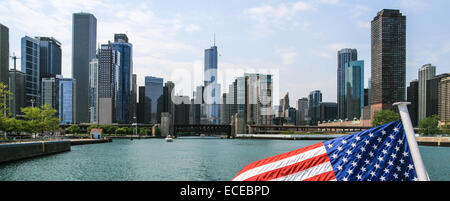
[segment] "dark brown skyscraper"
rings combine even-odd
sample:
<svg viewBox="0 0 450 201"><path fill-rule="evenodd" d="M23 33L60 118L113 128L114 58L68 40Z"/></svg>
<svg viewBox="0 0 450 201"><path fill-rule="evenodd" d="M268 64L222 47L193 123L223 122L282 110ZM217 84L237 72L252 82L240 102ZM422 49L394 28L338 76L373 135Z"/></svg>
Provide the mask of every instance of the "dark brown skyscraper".
<svg viewBox="0 0 450 201"><path fill-rule="evenodd" d="M406 79L406 17L402 15L399 10L383 9L377 15L371 22L371 91L370 95L371 107L371 117L377 111L385 109L391 109L394 102L405 101Z"/></svg>

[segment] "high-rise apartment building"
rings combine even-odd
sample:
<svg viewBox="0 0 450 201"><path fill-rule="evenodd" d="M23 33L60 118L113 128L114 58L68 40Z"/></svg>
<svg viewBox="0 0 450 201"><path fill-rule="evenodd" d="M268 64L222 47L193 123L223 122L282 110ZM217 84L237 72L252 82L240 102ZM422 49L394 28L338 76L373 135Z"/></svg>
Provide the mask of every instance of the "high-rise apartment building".
<svg viewBox="0 0 450 201"><path fill-rule="evenodd" d="M120 65L120 52L114 47L109 43L107 44L102 44L99 51L98 72L98 120L99 124L107 124L116 123L115 107L116 93L118 86L117 78Z"/></svg>
<svg viewBox="0 0 450 201"><path fill-rule="evenodd" d="M427 117L427 101L426 103L427 97L427 80L433 79L436 74L436 67L431 65L432 64L425 64L419 69L418 76L418 99L418 121L419 121Z"/></svg>
<svg viewBox="0 0 450 201"><path fill-rule="evenodd" d="M77 122L84 123L89 122L89 95L87 92L89 89L89 62L96 57L96 50L97 24L97 20L92 14L86 13L73 13L72 24L72 77L77 81L75 93L76 93L76 100L74 100L77 110L75 110Z"/></svg>
<svg viewBox="0 0 450 201"><path fill-rule="evenodd" d="M371 23L371 84L370 93L371 115L372 119L374 113L380 110L393 108L392 104L396 102L405 101L406 87L406 18L399 10L383 9L374 18Z"/></svg>
<svg viewBox="0 0 450 201"><path fill-rule="evenodd" d="M99 61L97 58L93 58L90 63L89 76L89 89L88 94L89 92L89 107L90 119L90 123L98 123L98 77L99 79L98 73L99 65Z"/></svg>
<svg viewBox="0 0 450 201"><path fill-rule="evenodd" d="M439 87L438 102L439 102L438 107L438 112L440 119L440 121L448 125L450 124L450 77L446 77L446 78L441 79L439 83Z"/></svg>
<svg viewBox="0 0 450 201"><path fill-rule="evenodd" d="M418 91L419 85L419 80L416 79L416 80L411 81L409 87L407 87L407 102L409 102L412 104L408 105L408 109L413 126L417 126L418 124L419 98L419 89Z"/></svg>
<svg viewBox="0 0 450 201"><path fill-rule="evenodd" d="M42 78L47 77L54 77L57 75L61 75L62 58L61 43L54 38L52 37L37 37L35 38L39 40L40 56L40 77Z"/></svg>
<svg viewBox="0 0 450 201"><path fill-rule="evenodd" d="M427 102L426 109L426 117L430 117L430 116L438 114L439 96L438 97L439 91L439 85L441 80L445 78L450 77L450 73L445 73L435 76L425 82L427 82L426 87L426 104ZM420 110L420 105L419 108Z"/></svg>
<svg viewBox="0 0 450 201"><path fill-rule="evenodd" d="M322 101L322 94L320 90L317 90L310 92L308 100L309 100L308 107L309 105L309 109L308 113L311 119L311 125L317 125L317 122L320 121L320 109L319 105Z"/></svg>

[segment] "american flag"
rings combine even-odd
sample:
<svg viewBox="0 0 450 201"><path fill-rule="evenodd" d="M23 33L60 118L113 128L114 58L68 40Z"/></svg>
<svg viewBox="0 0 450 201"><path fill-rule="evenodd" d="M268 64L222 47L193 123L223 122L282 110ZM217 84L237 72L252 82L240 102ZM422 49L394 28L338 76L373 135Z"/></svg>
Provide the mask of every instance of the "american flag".
<svg viewBox="0 0 450 201"><path fill-rule="evenodd" d="M417 181L417 176L403 127L402 122L399 120L394 122L389 123L363 131L319 143L306 147L250 163L243 168L232 180L235 181Z"/></svg>

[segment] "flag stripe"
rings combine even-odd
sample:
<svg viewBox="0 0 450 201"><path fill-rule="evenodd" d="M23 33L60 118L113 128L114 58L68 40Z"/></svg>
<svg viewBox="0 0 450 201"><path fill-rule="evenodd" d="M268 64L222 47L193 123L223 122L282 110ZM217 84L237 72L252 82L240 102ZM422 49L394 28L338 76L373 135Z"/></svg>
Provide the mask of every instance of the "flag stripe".
<svg viewBox="0 0 450 201"><path fill-rule="evenodd" d="M271 163L282 160L286 158L291 157L310 150L315 149L319 147L323 146L323 143L318 143L313 145L299 149L285 153L274 156L268 158L262 159L258 161L253 162L245 166L236 176L236 177L241 174L251 169L255 168Z"/></svg>
<svg viewBox="0 0 450 201"><path fill-rule="evenodd" d="M334 171L330 171L320 174L317 175L309 178L307 179L302 180L304 181L336 181L336 177Z"/></svg>
<svg viewBox="0 0 450 201"><path fill-rule="evenodd" d="M280 177L273 180L271 181L300 181L308 179L313 177L333 170L332 166L330 162L326 162L316 166L312 167L300 172L293 174L288 175L284 177Z"/></svg>
<svg viewBox="0 0 450 201"><path fill-rule="evenodd" d="M244 180L253 181L265 181L272 180L277 178L282 177L299 172L300 172L314 166L319 165L326 162L329 162L329 158L327 153L325 153L318 156L314 157L286 166L256 175Z"/></svg>
<svg viewBox="0 0 450 201"><path fill-rule="evenodd" d="M273 162L267 163L263 165L261 165L255 168L249 169L247 171L243 171L234 178L233 181L242 181L259 174L281 168L287 166L315 157L319 155L325 154L327 153L325 148L322 143L317 143L319 144L311 145L311 147L305 147L309 149L304 149L303 148L303 152L298 153L299 150L296 150L297 155L288 155L291 157L284 157L286 156L282 154L283 159L279 160L272 159L269 161L275 161Z"/></svg>

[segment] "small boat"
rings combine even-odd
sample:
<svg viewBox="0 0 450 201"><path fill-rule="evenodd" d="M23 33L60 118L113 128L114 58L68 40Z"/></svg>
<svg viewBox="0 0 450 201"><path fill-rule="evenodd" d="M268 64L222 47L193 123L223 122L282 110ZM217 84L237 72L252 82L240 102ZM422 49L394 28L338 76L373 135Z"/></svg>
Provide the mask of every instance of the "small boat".
<svg viewBox="0 0 450 201"><path fill-rule="evenodd" d="M173 140L173 139L169 134L165 139L166 142L172 142Z"/></svg>

